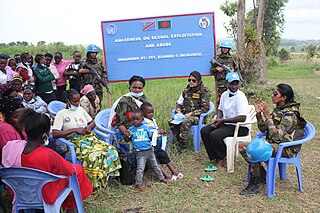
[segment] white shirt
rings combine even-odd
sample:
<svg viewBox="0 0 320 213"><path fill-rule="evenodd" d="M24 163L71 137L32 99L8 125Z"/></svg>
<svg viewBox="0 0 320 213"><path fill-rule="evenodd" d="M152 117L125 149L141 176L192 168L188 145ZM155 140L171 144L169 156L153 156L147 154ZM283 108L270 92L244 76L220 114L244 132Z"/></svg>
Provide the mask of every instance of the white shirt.
<svg viewBox="0 0 320 213"><path fill-rule="evenodd" d="M221 95L220 102L218 109L222 111L223 113L223 118L230 118L235 117L240 115L244 115L247 116L247 120L249 118L248 113L248 101L245 95L242 91L238 90L238 92L233 96L229 97L229 93L230 92L226 91ZM224 123L227 125L235 125L235 123Z"/></svg>

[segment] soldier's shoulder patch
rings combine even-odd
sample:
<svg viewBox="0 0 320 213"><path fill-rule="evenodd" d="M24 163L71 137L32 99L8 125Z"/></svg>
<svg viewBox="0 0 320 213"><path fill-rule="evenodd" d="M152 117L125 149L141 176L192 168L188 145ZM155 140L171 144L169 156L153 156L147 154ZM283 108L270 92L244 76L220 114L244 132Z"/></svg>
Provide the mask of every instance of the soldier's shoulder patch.
<svg viewBox="0 0 320 213"><path fill-rule="evenodd" d="M291 121L291 120L285 117L282 118L280 123L288 127L289 125L290 127Z"/></svg>

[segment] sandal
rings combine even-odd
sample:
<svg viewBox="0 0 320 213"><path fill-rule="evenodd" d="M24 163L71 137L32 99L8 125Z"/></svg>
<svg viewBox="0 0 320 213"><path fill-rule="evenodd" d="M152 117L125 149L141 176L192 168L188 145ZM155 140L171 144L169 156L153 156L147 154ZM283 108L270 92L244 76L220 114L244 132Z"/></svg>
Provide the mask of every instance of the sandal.
<svg viewBox="0 0 320 213"><path fill-rule="evenodd" d="M226 157L222 159L217 162L216 167L222 167L226 161L227 159L227 157Z"/></svg>
<svg viewBox="0 0 320 213"><path fill-rule="evenodd" d="M171 179L171 180L175 180L182 179L184 177L182 173L178 173L178 175L173 175Z"/></svg>
<svg viewBox="0 0 320 213"><path fill-rule="evenodd" d="M205 181L213 181L214 179L214 178L208 175L205 176L201 178L200 179L200 180Z"/></svg>
<svg viewBox="0 0 320 213"><path fill-rule="evenodd" d="M210 166L209 166L203 170L207 171L216 171L217 170L216 166L212 165Z"/></svg>

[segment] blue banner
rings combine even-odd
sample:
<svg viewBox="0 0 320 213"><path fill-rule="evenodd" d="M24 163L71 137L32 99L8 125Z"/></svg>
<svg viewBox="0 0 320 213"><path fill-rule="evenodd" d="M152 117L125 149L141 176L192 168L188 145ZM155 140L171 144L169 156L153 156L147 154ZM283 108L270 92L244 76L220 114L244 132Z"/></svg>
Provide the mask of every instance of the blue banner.
<svg viewBox="0 0 320 213"><path fill-rule="evenodd" d="M139 75L147 79L167 78L188 76L190 72L197 70L204 75L210 75L210 61L215 55L215 38L214 13L199 13L194 14L167 16L125 20L107 21L102 22L102 29L105 61L107 69L109 82L126 81L133 75Z"/></svg>

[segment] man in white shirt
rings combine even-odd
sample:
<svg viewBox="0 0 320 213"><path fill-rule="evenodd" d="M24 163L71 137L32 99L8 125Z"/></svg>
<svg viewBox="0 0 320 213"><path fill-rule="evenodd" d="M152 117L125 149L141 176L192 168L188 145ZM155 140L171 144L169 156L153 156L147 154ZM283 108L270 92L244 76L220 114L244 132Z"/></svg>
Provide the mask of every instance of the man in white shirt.
<svg viewBox="0 0 320 213"><path fill-rule="evenodd" d="M211 161L216 161L216 167L221 167L225 163L226 159L226 146L223 139L234 135L235 125L238 122L243 122L246 120L248 112L248 101L244 93L239 90L239 83L240 79L238 73L234 72L229 72L226 77L228 90L224 92L221 96L219 105L217 115L213 123L206 126L201 129L201 136L210 160ZM246 127L239 127L239 136L244 136L248 134L249 129Z"/></svg>

